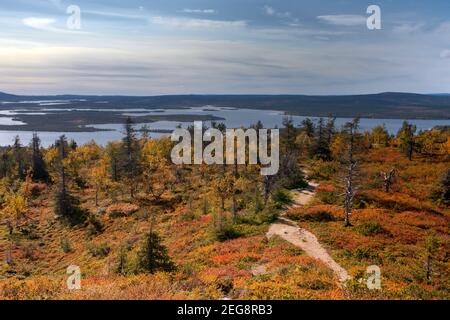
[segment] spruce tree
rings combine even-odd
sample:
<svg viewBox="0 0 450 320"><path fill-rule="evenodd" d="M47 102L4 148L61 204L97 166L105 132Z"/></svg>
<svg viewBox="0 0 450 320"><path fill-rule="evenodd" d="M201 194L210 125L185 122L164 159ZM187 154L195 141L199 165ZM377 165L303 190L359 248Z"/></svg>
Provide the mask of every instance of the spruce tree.
<svg viewBox="0 0 450 320"><path fill-rule="evenodd" d="M332 131L332 127L334 127L334 122L329 121L325 126L323 117L319 119L317 133L316 142L314 150L314 154L316 158L324 160L328 160L331 158L330 143Z"/></svg>
<svg viewBox="0 0 450 320"><path fill-rule="evenodd" d="M25 162L24 155L24 150L20 141L19 135L14 138L13 150L13 154L14 160L17 166L17 171L15 175L16 175L18 179L22 180L25 178L26 174Z"/></svg>
<svg viewBox="0 0 450 320"><path fill-rule="evenodd" d="M80 203L79 199L72 195L69 191L67 187L67 177L64 164L64 160L67 156L67 151L68 147L67 140L63 134L55 144L58 149L59 153L58 161L59 179L57 190L55 195L54 206L55 215L63 219L71 224L77 224L85 221L86 217L86 212L80 208Z"/></svg>
<svg viewBox="0 0 450 320"><path fill-rule="evenodd" d="M136 188L136 179L139 173L139 151L138 144L135 131L133 127L133 122L131 118L127 116L126 122L124 127L125 131L125 137L123 138L124 164L123 169L128 181L126 182L129 186L130 190L130 196L134 199L134 192Z"/></svg>
<svg viewBox="0 0 450 320"><path fill-rule="evenodd" d="M438 203L440 205L450 206L450 169L448 169L444 175L436 185L433 190L431 194L431 199Z"/></svg>
<svg viewBox="0 0 450 320"><path fill-rule="evenodd" d="M138 254L138 259L139 267L140 271L152 273L152 274L158 271L165 271L169 272L174 270L175 266L168 254L167 248L162 244L162 241L158 233L153 230L153 227L151 227L141 248Z"/></svg>
<svg viewBox="0 0 450 320"><path fill-rule="evenodd" d="M33 133L31 144L32 154L32 177L33 181L41 181L48 182L49 178L49 174L46 168L46 165L43 158L40 147L40 140L37 134Z"/></svg>

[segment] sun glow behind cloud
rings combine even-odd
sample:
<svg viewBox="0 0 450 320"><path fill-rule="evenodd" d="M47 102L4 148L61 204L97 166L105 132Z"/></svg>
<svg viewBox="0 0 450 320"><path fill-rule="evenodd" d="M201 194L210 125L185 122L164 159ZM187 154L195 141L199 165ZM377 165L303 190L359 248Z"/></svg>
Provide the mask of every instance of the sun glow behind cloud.
<svg viewBox="0 0 450 320"><path fill-rule="evenodd" d="M47 30L51 29L52 24L54 24L56 20L54 19L44 18L40 18L30 17L23 19L23 21L24 25L33 28L38 29Z"/></svg>

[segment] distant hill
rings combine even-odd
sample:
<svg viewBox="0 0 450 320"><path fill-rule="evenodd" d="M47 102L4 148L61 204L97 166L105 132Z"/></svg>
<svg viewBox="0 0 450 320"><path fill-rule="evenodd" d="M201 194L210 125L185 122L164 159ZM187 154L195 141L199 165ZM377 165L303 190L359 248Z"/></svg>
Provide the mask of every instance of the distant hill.
<svg viewBox="0 0 450 320"><path fill-rule="evenodd" d="M147 108L162 108L191 107L210 105L221 107L228 107L258 109L275 110L284 111L289 114L304 116L325 116L332 115L338 117L350 117L359 116L367 118L414 119L450 119L450 95L440 95L386 92L378 94L330 96L291 95L176 95L154 96L94 96L72 95L44 96L17 96L0 93L0 100L16 101L27 100L75 100L70 104L59 107L66 108L81 104L85 107L94 108L112 108L123 109L140 107ZM76 100L86 100L81 102ZM106 103L97 103L101 101Z"/></svg>
<svg viewBox="0 0 450 320"><path fill-rule="evenodd" d="M17 98L17 96L9 94L2 92L0 92L0 100L1 100L7 99L14 98L12 99Z"/></svg>

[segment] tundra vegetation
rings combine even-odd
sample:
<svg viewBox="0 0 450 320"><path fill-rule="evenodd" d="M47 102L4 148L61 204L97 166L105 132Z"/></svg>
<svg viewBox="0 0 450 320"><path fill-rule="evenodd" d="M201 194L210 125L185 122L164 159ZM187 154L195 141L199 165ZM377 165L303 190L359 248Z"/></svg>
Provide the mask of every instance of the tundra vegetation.
<svg viewBox="0 0 450 320"><path fill-rule="evenodd" d="M62 136L54 145L43 149L36 134L28 147L17 138L12 146L0 150L0 299L215 299L227 296L236 299L449 299L450 130L446 126L419 133L407 121L395 137L382 126L365 133L358 129L358 118L339 129L333 119L306 120L299 126L294 125L292 119L286 118L280 136L280 170L276 176L261 176L259 165L174 165L169 157L174 144L169 138L152 139L147 130L137 133L130 118L126 121L123 140L112 142L102 148L93 141L80 146ZM282 212L304 228L314 233L336 261L348 271L352 278L343 286L338 283L331 270L281 238L266 239L266 231ZM307 206L291 207L292 190L306 187L309 179L318 183L314 199ZM382 273L382 290L371 291L365 286L366 270L369 265L378 265ZM82 290L68 290L66 284L68 265L78 265L82 272ZM265 272L254 275L251 270L262 265ZM214 127L224 131L225 125L213 123ZM263 128L258 122L254 128Z"/></svg>

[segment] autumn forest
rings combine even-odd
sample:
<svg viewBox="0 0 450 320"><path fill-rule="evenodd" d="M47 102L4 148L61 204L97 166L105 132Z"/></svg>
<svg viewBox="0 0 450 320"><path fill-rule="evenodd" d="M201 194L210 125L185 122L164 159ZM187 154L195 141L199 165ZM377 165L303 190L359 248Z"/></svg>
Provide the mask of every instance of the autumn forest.
<svg viewBox="0 0 450 320"><path fill-rule="evenodd" d="M17 138L11 146L0 148L0 299L302 299L448 299L450 295L449 255L450 189L450 127L437 127L424 132L406 121L396 135L391 135L383 125L368 131L361 131L358 118L338 128L334 118L306 119L298 126L287 116L280 131L280 171L274 176L261 176L259 165L189 165L174 165L169 157L174 144L169 137L154 138L145 130L137 130L130 117L123 126L123 139L102 146L92 142L81 145L62 136L46 149L42 147L37 133L28 146ZM81 272L81 287L74 291L67 287L68 266L78 266ZM372 275L367 270L375 265L379 273L378 288L367 286ZM222 131L226 130L225 124L212 122L212 126ZM252 128L260 129L264 126L259 121ZM298 234L303 235L303 244L297 241Z"/></svg>

